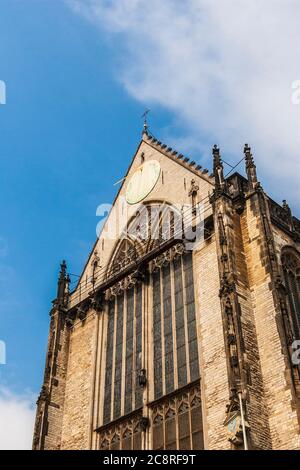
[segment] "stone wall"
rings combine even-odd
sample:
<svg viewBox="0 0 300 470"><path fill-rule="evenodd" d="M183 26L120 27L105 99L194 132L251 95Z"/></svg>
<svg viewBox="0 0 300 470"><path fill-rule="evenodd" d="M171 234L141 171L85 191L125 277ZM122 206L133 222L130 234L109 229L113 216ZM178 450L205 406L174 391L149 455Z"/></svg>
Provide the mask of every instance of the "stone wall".
<svg viewBox="0 0 300 470"><path fill-rule="evenodd" d="M93 371L93 362L95 322L96 318L94 312L90 310L84 322L77 320L71 333L70 340L68 365L65 395L65 402L62 429L62 438L61 449L73 449L84 450L89 448L90 413Z"/></svg>
<svg viewBox="0 0 300 470"><path fill-rule="evenodd" d="M238 359L246 385L245 401L247 416L250 426L250 444L253 449L300 449L299 419L295 399L281 325L282 321L276 293L269 243L273 243L278 265L282 246L289 245L300 248L288 235L270 224L268 214L262 212L260 202L261 192L253 188L245 200L244 210L237 211L228 193L218 208L225 223L226 240L234 284L234 295L237 300L234 306L239 352L243 357ZM72 328L51 324L50 337L57 346L51 345L52 374L50 386L50 397L44 422L48 424L44 430L45 449L84 449L95 448L96 440L94 430L101 422L104 370L99 368L105 354L105 320L101 320L99 329L99 318L93 310L89 310L84 321L77 318ZM197 328L201 382L201 393L205 449L232 449L224 424L230 392L224 332L224 313L219 295L220 289L220 242L218 233L198 245L193 253ZM145 160L154 158L160 161L162 170L157 185L144 202L171 202L180 206L192 202L189 194L192 178L198 187L196 202L204 200L207 209L205 216L212 214L212 208L208 201L208 193L214 189L212 179L206 175L188 168L184 162L177 163L171 151L166 151L145 138L142 142L129 170L129 177L141 163L141 152ZM92 252L96 249L102 266L107 266L118 243L118 239L107 239L105 229ZM79 287L71 296L71 306L75 307L90 292L91 256L81 278L83 295L79 296ZM118 214L122 213L127 181L125 181L115 202ZM138 207L132 205L128 210L128 219L132 217ZM144 339L152 337L151 321ZM271 233L266 234L264 223L269 223Z"/></svg>
<svg viewBox="0 0 300 470"><path fill-rule="evenodd" d="M197 316L197 329L199 345L200 359L201 389L201 395L203 411L205 449L230 449L230 444L227 437L224 423L226 415L226 406L228 402L229 394L227 369L222 318L219 295L220 286L216 245L215 238L194 251L194 270Z"/></svg>
<svg viewBox="0 0 300 470"><path fill-rule="evenodd" d="M247 228L244 232L244 243L249 275L249 283L254 311L255 327L261 367L265 401L264 399L265 412L268 416L272 449L300 449L300 442L299 427L296 412L292 404L293 400L291 389L291 379L286 369L286 358L283 350L278 321L278 313L275 308L274 293L270 269L270 264L262 226L262 219L259 212L258 196L254 194L246 203L244 218L244 224Z"/></svg>
<svg viewBox="0 0 300 470"><path fill-rule="evenodd" d="M252 256L249 250L249 236L247 210L241 216L235 215L235 253L237 272L237 290L241 312L241 323L243 335L244 350L245 372L247 387L247 418L251 429L250 438L250 444L253 449L269 449L272 447L263 381L260 355L257 338L257 334L255 316L256 303L251 280L252 272Z"/></svg>

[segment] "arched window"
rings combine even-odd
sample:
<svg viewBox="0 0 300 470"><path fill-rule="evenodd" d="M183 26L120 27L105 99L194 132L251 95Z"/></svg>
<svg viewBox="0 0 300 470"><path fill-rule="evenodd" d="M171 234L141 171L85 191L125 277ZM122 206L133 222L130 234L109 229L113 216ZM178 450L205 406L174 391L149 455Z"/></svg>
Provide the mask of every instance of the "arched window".
<svg viewBox="0 0 300 470"><path fill-rule="evenodd" d="M106 274L108 278L118 273L123 269L133 262L138 258L138 252L136 244L132 240L124 238L120 243L112 260Z"/></svg>
<svg viewBox="0 0 300 470"><path fill-rule="evenodd" d="M293 321L294 329L297 336L300 334L300 254L295 249L291 248L285 248L282 253L282 264L285 278L285 282L288 294L288 299L291 313Z"/></svg>
<svg viewBox="0 0 300 470"><path fill-rule="evenodd" d="M145 428L153 448L192 450L204 448L201 407L200 376L194 283L193 254L187 250L177 235L182 228L181 214L168 205L156 202L140 208L129 222L121 239L117 244L106 273L106 279L112 279L112 283L105 292L105 342L102 361L103 373L100 378L103 397L101 408L101 427L97 429L99 449L140 449L145 441ZM144 405L148 406L149 416L145 423ZM144 258L143 265L139 265L140 258ZM165 240L173 243L165 245Z"/></svg>

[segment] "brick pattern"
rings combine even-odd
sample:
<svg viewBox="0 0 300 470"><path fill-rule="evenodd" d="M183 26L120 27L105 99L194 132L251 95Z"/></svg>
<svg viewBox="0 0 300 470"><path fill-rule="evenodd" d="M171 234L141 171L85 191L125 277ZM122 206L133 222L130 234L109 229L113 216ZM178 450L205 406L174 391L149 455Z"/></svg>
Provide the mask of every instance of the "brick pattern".
<svg viewBox="0 0 300 470"><path fill-rule="evenodd" d="M299 425L291 391L290 380L286 373L286 364L278 329L274 301L267 249L263 238L262 221L259 216L258 201L257 195L253 195L247 202L244 216L244 224L247 224L247 230L244 234L245 244L245 251L249 275L249 284L252 296L257 342L259 352L265 400L266 412L268 416L272 449L300 449Z"/></svg>
<svg viewBox="0 0 300 470"><path fill-rule="evenodd" d="M86 450L89 446L90 409L93 369L92 367L93 349L95 345L93 341L94 337L95 317L92 311L89 311L85 323L79 321L75 325L70 338L69 356L66 383L64 412L62 424L62 436L61 449Z"/></svg>
<svg viewBox="0 0 300 470"><path fill-rule="evenodd" d="M234 249L236 264L237 291L241 310L241 322L243 334L245 370L248 394L247 407L247 417L251 430L251 447L257 449L270 449L272 446L271 442L269 424L263 382L261 365L257 338L257 334L255 320L255 299L251 291L249 279L249 274L251 270L248 265L251 260L247 259L247 245L249 238L247 222L247 218L245 214L240 218L236 213L235 218L235 245Z"/></svg>
<svg viewBox="0 0 300 470"><path fill-rule="evenodd" d="M204 443L206 449L217 449L221 450L230 449L230 444L227 438L224 424L226 407L229 395L228 379L222 319L220 300L218 295L220 286L216 244L214 240L204 245L194 252L194 272L196 295L196 304L197 330L199 343L200 359L201 389L201 393L203 408L204 434Z"/></svg>
<svg viewBox="0 0 300 470"><path fill-rule="evenodd" d="M39 450L48 449L59 450L61 444L62 422L64 407L64 403L66 379L66 375L68 360L69 333L64 321L64 315L60 310L54 309L51 312L50 327L43 387L40 395L38 401L36 421L33 442L33 449Z"/></svg>

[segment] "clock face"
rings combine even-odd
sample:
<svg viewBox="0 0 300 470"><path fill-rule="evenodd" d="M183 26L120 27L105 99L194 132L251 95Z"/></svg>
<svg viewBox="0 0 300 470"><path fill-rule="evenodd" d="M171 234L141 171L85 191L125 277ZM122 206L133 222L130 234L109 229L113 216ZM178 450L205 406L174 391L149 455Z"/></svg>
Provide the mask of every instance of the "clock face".
<svg viewBox="0 0 300 470"><path fill-rule="evenodd" d="M160 173L160 165L158 161L154 160L149 160L140 166L135 172L132 176L128 184L126 194L126 199L129 204L135 204L141 201L152 191L158 180Z"/></svg>

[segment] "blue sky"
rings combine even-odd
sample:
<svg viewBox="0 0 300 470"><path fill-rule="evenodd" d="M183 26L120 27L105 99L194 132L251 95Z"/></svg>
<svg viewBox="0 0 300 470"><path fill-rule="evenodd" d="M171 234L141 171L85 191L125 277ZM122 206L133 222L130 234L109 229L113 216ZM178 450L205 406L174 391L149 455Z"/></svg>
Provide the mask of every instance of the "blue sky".
<svg viewBox="0 0 300 470"><path fill-rule="evenodd" d="M48 330L50 301L54 298L59 262L65 257L72 273L79 273L95 239L96 218L95 213L98 204L111 201L117 189L112 184L122 177L140 138L142 105L129 98L127 93L112 78L112 67L110 51L95 29L79 17L75 16L63 2L37 1L22 2L1 0L0 31L1 78L7 85L7 104L0 107L1 151L0 165L2 218L1 241L4 252L1 261L1 322L0 337L7 344L7 366L0 366L1 381L18 392L29 389L35 392L39 390ZM159 114L159 122L165 119Z"/></svg>
<svg viewBox="0 0 300 470"><path fill-rule="evenodd" d="M255 154L265 188L279 201L286 197L299 216L299 138L300 108L290 105L291 82L300 78L300 71L294 57L299 57L299 5L292 0L274 5L267 0L261 16L261 2L250 2L246 8L239 1L235 6L236 15L231 14L234 2L227 0L225 10L203 0L189 0L184 12L177 0L145 2L90 0L0 0L0 79L6 82L8 103L0 106L0 176L2 219L0 234L0 338L7 344L7 365L0 365L0 386L12 397L38 393L42 379L51 303L55 293L59 262L65 258L72 273L79 274L94 242L97 219L95 214L98 204L112 202L117 188L112 184L121 179L139 142L142 126L141 114L148 107L152 108L150 122L153 133L205 165L209 165L211 145L216 142L224 149L224 158L232 162L240 160L244 142L250 140L256 150ZM248 24L253 28L253 40L249 43Z"/></svg>

